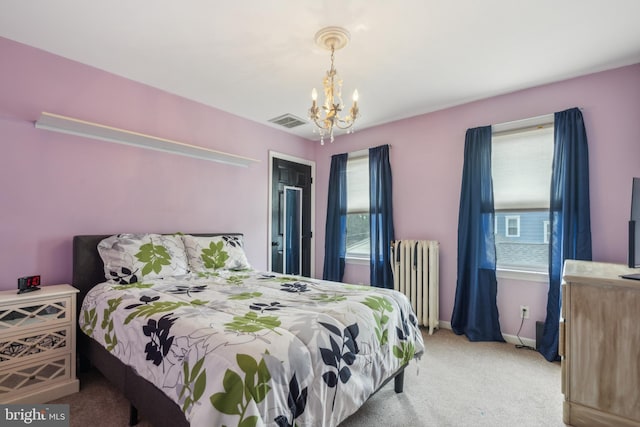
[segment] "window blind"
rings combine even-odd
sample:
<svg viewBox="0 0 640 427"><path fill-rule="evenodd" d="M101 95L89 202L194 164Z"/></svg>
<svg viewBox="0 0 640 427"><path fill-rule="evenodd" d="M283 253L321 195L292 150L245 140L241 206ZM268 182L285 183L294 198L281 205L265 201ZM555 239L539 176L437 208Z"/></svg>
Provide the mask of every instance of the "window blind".
<svg viewBox="0 0 640 427"><path fill-rule="evenodd" d="M515 210L548 209L550 196L550 184L553 155L553 126L548 126L540 129L527 130L520 132L511 132L500 135L494 135L492 139L492 173L494 196L494 206L496 210Z"/></svg>
<svg viewBox="0 0 640 427"><path fill-rule="evenodd" d="M347 164L347 213L369 213L369 159L367 154L366 156L349 157Z"/></svg>

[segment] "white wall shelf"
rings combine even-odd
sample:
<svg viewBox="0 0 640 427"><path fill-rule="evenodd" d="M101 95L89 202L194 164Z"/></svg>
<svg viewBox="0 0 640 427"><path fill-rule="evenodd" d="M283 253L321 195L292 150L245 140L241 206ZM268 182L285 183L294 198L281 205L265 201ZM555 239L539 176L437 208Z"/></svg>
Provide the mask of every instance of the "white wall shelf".
<svg viewBox="0 0 640 427"><path fill-rule="evenodd" d="M123 144L205 160L218 162L237 166L246 167L260 160L227 153L176 141L95 123L61 115L46 112L42 112L35 124L36 128L99 140Z"/></svg>

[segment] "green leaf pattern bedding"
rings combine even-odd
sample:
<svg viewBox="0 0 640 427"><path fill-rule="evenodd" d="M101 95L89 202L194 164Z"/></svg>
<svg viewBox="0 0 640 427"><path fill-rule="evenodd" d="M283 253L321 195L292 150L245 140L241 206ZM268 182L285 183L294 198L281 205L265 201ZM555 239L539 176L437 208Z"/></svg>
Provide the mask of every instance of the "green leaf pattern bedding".
<svg viewBox="0 0 640 427"><path fill-rule="evenodd" d="M194 275L150 280L132 284L103 283L92 289L83 302L80 323L82 330L160 389L181 407L192 426L335 426L357 410L382 383L402 366L424 350L423 340L407 297L395 291L250 271L224 270L208 277Z"/></svg>

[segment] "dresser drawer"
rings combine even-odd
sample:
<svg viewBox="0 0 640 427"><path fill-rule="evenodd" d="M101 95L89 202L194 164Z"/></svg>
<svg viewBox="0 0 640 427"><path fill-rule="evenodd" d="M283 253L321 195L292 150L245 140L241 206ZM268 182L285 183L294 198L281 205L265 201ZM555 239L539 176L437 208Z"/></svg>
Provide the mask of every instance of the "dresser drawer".
<svg viewBox="0 0 640 427"><path fill-rule="evenodd" d="M34 359L51 357L60 353L71 353L75 350L71 348L72 340L71 325L58 325L60 326L36 330L30 329L28 331L0 338L0 370L14 363L26 363Z"/></svg>
<svg viewBox="0 0 640 427"><path fill-rule="evenodd" d="M17 364L1 371L0 376L0 403L14 400L16 396L24 393L26 394L36 389L42 389L57 383L68 381L71 377L71 353L59 356L23 364Z"/></svg>
<svg viewBox="0 0 640 427"><path fill-rule="evenodd" d="M72 311L72 297L68 296L62 296L37 299L5 305L0 308L0 334L4 335L13 333L19 329L22 331L26 328L39 328L67 323L71 324L74 314Z"/></svg>

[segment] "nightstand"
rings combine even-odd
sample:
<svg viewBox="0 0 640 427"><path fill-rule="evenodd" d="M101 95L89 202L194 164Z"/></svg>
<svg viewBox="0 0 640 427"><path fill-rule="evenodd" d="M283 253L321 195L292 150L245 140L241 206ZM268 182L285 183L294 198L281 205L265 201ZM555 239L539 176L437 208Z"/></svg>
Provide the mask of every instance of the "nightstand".
<svg viewBox="0 0 640 427"><path fill-rule="evenodd" d="M17 294L17 290L0 291L0 403L44 403L79 391L79 382L76 376L76 297L77 289L67 284L44 286L38 291L21 294Z"/></svg>

